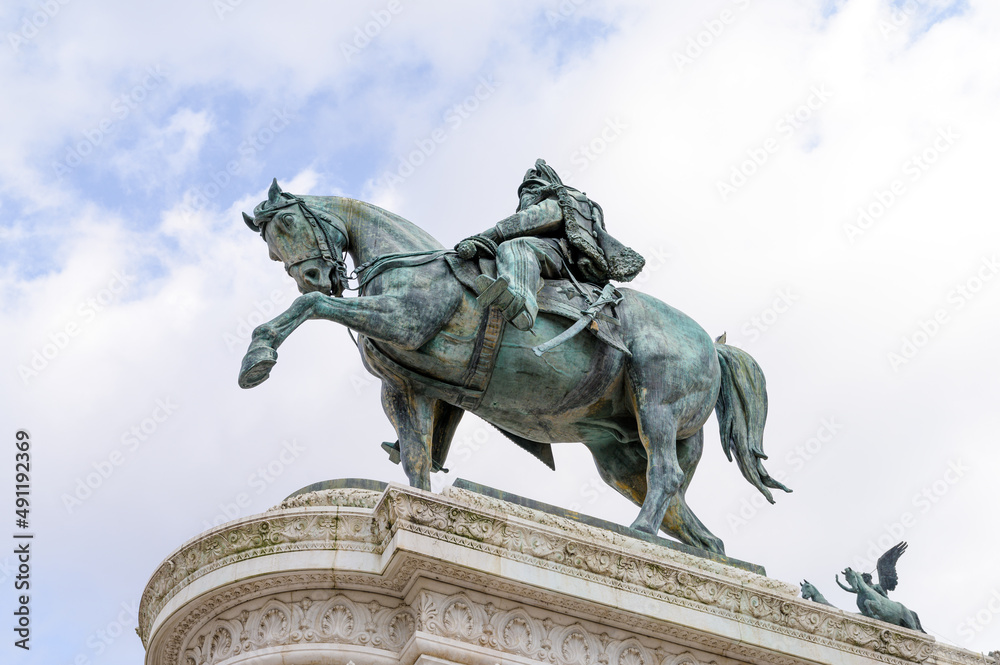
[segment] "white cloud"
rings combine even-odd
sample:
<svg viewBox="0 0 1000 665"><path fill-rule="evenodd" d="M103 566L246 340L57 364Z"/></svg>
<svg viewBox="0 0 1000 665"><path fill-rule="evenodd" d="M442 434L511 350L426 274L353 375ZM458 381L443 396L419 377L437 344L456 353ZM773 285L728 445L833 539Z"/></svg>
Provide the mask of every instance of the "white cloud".
<svg viewBox="0 0 1000 665"><path fill-rule="evenodd" d="M248 2L219 18L208 3L118 3L97 8L70 3L18 53L0 59L4 119L0 169L5 256L0 266L0 333L9 351L0 386L7 422L33 429L47 501L37 508L52 541L43 595L68 607L92 606L95 617L65 616L48 660L69 662L124 598L135 598L160 558L209 523L286 438L304 443L307 456L253 500L259 511L297 488L332 475L404 480L378 447L394 436L348 336L331 322L307 323L285 343L270 382L243 392L234 383L249 329L297 297L294 286L238 216L264 198L272 175L290 192L364 197L420 224L448 246L511 213L520 176L540 156L602 204L612 233L653 257L641 286L752 353L765 369L771 398L765 449L795 490L733 532L729 519L753 493L719 451L713 421L689 502L734 556L764 564L776 578L813 581L835 604L853 607L831 580L906 510L919 515L902 568L900 596L938 637L977 649L996 648L1000 629L993 625L967 644L956 626L977 611L983 585L1000 586L992 560L970 552L997 550L994 431L1000 280L978 272L1000 249L993 196L997 154L997 3L970 2L967 10L926 28L919 15L885 39L878 26L893 12L885 2L851 0L823 19L820 3L589 3L552 28L536 3L409 5L348 61L341 50L383 5L303 4L293 16ZM474 455L453 455L452 474L629 524L637 510L613 493L583 493L594 469L582 446L557 446L558 473L530 466L511 474L510 445L491 434ZM140 141L104 144L86 163L98 174L141 172L163 186L163 201L141 220L125 219L136 200L108 195L100 176L54 178L49 157L63 158L158 64L165 78L120 126ZM175 414L72 516L59 499L167 397L179 404ZM238 143L288 105L296 118L244 163L260 182L191 190L170 186L186 171L241 158ZM974 469L926 513L913 499L960 457ZM16 371L75 322L79 330L26 386ZM79 309L107 289L117 269L140 277L89 317ZM803 463L797 452L829 417L844 423L832 441ZM583 50L561 50L588 17L614 27ZM122 639L101 660L106 663L136 662L139 643ZM885 210L852 242L844 229L881 201ZM393 188L381 179L403 159L414 168ZM736 169L746 180L723 202L718 188ZM783 289L797 297L778 317L766 313ZM901 353L910 339L914 356L894 369L888 353ZM229 127L238 144L207 146ZM677 67L691 40L701 47L690 63ZM478 423L469 417L458 439L471 441ZM948 319L930 336L928 323L943 308ZM958 135L943 151L939 131ZM8 25L19 26L21 13L7 11ZM54 543L80 552L72 562ZM813 96L818 85L831 93L820 103ZM80 572L115 568L114 577Z"/></svg>

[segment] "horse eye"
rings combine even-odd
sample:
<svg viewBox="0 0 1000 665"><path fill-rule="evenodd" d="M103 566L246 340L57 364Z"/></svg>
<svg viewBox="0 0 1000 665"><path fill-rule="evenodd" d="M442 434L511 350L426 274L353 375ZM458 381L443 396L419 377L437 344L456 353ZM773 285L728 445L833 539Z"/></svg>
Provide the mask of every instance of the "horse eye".
<svg viewBox="0 0 1000 665"><path fill-rule="evenodd" d="M284 225L289 226L294 222L294 216L290 213L285 213L280 216L280 220L282 221Z"/></svg>

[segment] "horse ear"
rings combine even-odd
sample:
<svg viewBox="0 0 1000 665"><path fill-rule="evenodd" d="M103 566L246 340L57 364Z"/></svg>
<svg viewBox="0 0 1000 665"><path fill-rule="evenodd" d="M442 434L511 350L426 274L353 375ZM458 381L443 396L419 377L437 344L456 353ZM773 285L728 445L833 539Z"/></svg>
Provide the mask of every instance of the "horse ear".
<svg viewBox="0 0 1000 665"><path fill-rule="evenodd" d="M282 191L275 177L268 191L268 202L273 205L278 202Z"/></svg>
<svg viewBox="0 0 1000 665"><path fill-rule="evenodd" d="M248 213L242 212L243 219L247 226L252 230L256 232L260 232L260 228L254 223L254 218L247 214Z"/></svg>

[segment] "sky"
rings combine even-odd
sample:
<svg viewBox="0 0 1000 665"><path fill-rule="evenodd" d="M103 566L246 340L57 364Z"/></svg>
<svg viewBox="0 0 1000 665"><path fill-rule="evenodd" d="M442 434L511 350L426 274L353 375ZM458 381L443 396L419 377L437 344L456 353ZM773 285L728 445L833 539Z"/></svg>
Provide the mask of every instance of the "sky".
<svg viewBox="0 0 1000 665"><path fill-rule="evenodd" d="M941 641L982 652L1000 648L998 495L1000 236L997 214L1000 5L989 0L739 0L675 3L588 0L418 3L405 0L342 3L211 0L163 2L37 0L0 5L0 341L0 420L7 443L0 489L7 521L0 531L0 615L15 611L14 533L32 532L30 652L15 647L9 628L0 647L3 662L55 665L123 665L144 657L134 629L138 600L151 573L178 545L217 523L263 511L297 489L321 480L354 477L406 483L379 445L396 438L379 405L379 383L366 373L347 333L331 322L307 322L287 340L269 382L245 392L236 383L252 327L282 312L299 293L240 217L264 198L272 177L291 193L348 196L375 203L416 223L449 246L513 213L522 174L540 157L603 206L609 231L648 259L632 286L669 303L754 356L767 378L769 409L764 444L770 473L795 490L768 506L721 452L714 415L687 502L735 558L761 564L775 579L814 583L835 606L854 611L854 597L838 589L833 576L847 566L871 571L879 554L901 540L909 542L893 597L917 612L926 630ZM639 510L600 482L588 452L578 444L555 445L556 471L549 471L473 416L465 416L437 490L459 477L627 525ZM14 500L16 431L30 433L30 528L17 529Z"/></svg>

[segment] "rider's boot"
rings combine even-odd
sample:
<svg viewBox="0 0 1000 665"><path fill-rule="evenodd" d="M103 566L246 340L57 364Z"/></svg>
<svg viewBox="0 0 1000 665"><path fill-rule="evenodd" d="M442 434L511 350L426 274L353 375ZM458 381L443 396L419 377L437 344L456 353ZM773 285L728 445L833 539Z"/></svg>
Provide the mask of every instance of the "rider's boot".
<svg viewBox="0 0 1000 665"><path fill-rule="evenodd" d="M512 301L511 305L503 311L505 318L513 325L520 330L525 331L531 330L536 319L538 310L536 295L527 291L523 295L517 294L511 287L507 287L512 296Z"/></svg>
<svg viewBox="0 0 1000 665"><path fill-rule="evenodd" d="M498 245L497 266L499 277L507 281L511 302L503 309L504 317L520 330L528 331L533 327L538 311L536 294L541 286L541 262L538 254L546 250L536 246L539 242L533 238L517 238Z"/></svg>

